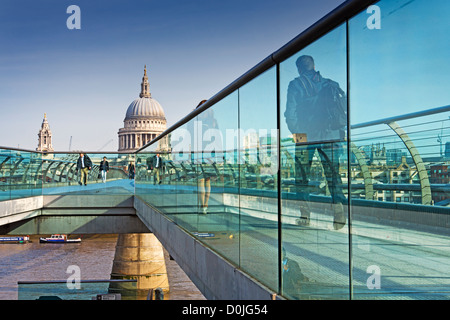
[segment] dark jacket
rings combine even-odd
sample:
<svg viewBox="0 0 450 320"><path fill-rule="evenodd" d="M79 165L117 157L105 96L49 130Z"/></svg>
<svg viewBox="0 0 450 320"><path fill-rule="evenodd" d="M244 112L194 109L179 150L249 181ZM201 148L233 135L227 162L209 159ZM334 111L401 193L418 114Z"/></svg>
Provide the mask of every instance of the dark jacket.
<svg viewBox="0 0 450 320"><path fill-rule="evenodd" d="M109 171L109 165L108 161L102 161L99 166L100 171L105 170L105 171Z"/></svg>
<svg viewBox="0 0 450 320"><path fill-rule="evenodd" d="M345 94L339 87L338 83L329 79L322 77L319 72L313 71L309 71L296 78L289 83L287 95L286 110L284 114L288 127L291 133L299 133L306 134L308 141L332 140L342 138L343 130L342 126L336 127L337 120L333 113L329 113L335 108L335 103L330 103L324 93L332 91L340 95L334 99L345 100Z"/></svg>
<svg viewBox="0 0 450 320"><path fill-rule="evenodd" d="M128 174L130 179L133 179L135 175L135 168L134 164L131 164L131 162L128 166Z"/></svg>
<svg viewBox="0 0 450 320"><path fill-rule="evenodd" d="M162 158L157 156L158 155L155 155L152 160L152 168L155 169L155 168L157 169L161 169L163 166L163 160ZM159 162L158 160L159 157Z"/></svg>
<svg viewBox="0 0 450 320"><path fill-rule="evenodd" d="M299 289L302 282L308 281L308 278L303 274L299 265L296 261L288 258L285 258L282 265L286 267L283 270L283 285L284 289L290 291Z"/></svg>
<svg viewBox="0 0 450 320"><path fill-rule="evenodd" d="M92 162L90 158L86 155L84 155L84 167L91 168L92 168ZM80 156L77 161L77 170L80 170L82 167L82 161Z"/></svg>

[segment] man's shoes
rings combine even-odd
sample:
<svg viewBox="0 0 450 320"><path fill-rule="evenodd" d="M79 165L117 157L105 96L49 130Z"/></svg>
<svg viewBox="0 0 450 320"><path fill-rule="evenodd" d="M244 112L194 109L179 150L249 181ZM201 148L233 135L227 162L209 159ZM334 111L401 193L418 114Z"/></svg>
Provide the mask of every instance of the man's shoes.
<svg viewBox="0 0 450 320"><path fill-rule="evenodd" d="M310 222L309 218L305 217L301 217L295 221L297 225L304 226L309 226Z"/></svg>
<svg viewBox="0 0 450 320"><path fill-rule="evenodd" d="M78 183L81 187L82 184L83 183L79 181Z"/></svg>

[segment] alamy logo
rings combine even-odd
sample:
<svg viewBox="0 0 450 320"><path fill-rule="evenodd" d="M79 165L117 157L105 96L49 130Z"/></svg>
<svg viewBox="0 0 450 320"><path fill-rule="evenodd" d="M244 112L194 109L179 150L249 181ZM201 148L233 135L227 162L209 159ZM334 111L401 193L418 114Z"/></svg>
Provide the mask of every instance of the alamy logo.
<svg viewBox="0 0 450 320"><path fill-rule="evenodd" d="M371 290L376 289L380 289L381 287L381 270L379 266L375 265L372 265L367 268L366 272L370 274L371 273L372 274L367 280L366 284L368 289Z"/></svg>
<svg viewBox="0 0 450 320"><path fill-rule="evenodd" d="M381 29L381 10L379 6L376 5L372 5L367 8L366 13L371 14L371 16L367 19L366 24L366 25L369 30L380 29Z"/></svg>
<svg viewBox="0 0 450 320"><path fill-rule="evenodd" d="M66 23L67 27L69 30L76 29L81 29L81 10L79 6L75 5L69 5L71 6L67 7L66 13L71 14L67 19Z"/></svg>
<svg viewBox="0 0 450 320"><path fill-rule="evenodd" d="M69 265L66 271L67 274L71 274L67 279L66 284L68 289L72 290L75 289L81 289L81 283L80 285L81 277L81 271L79 266L75 265Z"/></svg>

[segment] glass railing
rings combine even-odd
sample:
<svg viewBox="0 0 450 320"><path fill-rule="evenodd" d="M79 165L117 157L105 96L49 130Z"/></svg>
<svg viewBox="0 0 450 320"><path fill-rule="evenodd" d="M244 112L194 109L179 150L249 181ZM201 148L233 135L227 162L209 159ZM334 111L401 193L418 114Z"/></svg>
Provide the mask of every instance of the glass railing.
<svg viewBox="0 0 450 320"><path fill-rule="evenodd" d="M133 279L117 280L78 280L71 279L67 280L43 281L18 281L18 300L136 300L137 280Z"/></svg>
<svg viewBox="0 0 450 320"><path fill-rule="evenodd" d="M0 148L0 201L28 197L42 194L42 184L38 177L40 173L41 159L41 154L35 152L17 149L10 149Z"/></svg>
<svg viewBox="0 0 450 320"><path fill-rule="evenodd" d="M43 153L25 150L0 148L0 201L29 197L39 195L66 194L85 195L134 195L134 182L136 167L134 154L114 153L87 153L92 166L84 172L78 165L79 153ZM102 164L107 162L107 166Z"/></svg>
<svg viewBox="0 0 450 320"><path fill-rule="evenodd" d="M51 153L43 156L42 163L43 195L56 194L92 194L99 195L134 194L134 185L135 165L134 154L102 153L86 153L91 163L90 169L83 171L79 164L80 153Z"/></svg>
<svg viewBox="0 0 450 320"><path fill-rule="evenodd" d="M137 153L136 195L235 265L275 291L290 299L448 299L450 295L450 242L449 175L447 167L450 161L449 122L449 67L446 61L450 25L445 13L450 4L443 1L382 0L378 1L351 1L295 39L164 133ZM157 160L163 164L156 169Z"/></svg>
<svg viewBox="0 0 450 320"><path fill-rule="evenodd" d="M396 298L404 297L422 299L447 299L450 295L450 276L447 266L450 262L449 213L450 187L447 169L450 157L446 156L443 142L448 136L450 107L442 107L357 125L353 128L352 157L350 174L352 201L352 234L354 277L354 295L358 298L367 298L379 293ZM370 283L369 287L362 277L363 270L382 274L377 290L373 290L377 282ZM367 255L371 256L374 265L367 265Z"/></svg>

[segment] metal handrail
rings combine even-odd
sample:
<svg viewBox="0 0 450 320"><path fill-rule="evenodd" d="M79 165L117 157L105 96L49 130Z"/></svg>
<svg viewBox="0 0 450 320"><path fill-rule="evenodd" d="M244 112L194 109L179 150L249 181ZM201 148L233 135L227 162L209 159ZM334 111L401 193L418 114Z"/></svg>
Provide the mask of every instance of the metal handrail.
<svg viewBox="0 0 450 320"><path fill-rule="evenodd" d="M395 121L406 120L424 116L427 116L444 112L446 112L450 111L450 105L446 105L448 106L444 106L425 110L406 114L377 120L367 122L354 125L351 126L351 129L356 129L382 124L387 124L391 123Z"/></svg>

